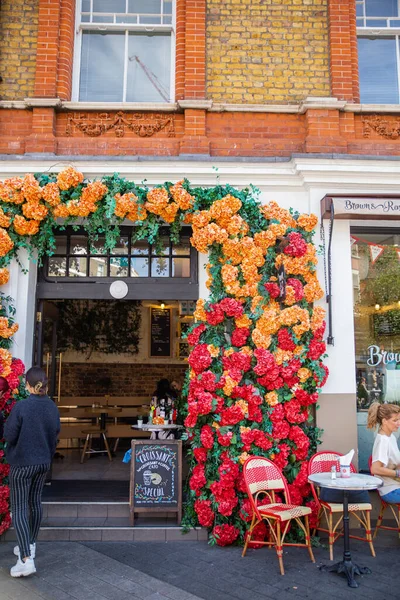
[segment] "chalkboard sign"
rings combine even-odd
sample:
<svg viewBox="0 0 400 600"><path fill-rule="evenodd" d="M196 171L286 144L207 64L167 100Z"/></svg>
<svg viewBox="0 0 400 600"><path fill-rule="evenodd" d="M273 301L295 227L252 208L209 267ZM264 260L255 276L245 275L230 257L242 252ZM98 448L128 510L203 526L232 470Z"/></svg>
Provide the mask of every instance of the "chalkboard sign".
<svg viewBox="0 0 400 600"><path fill-rule="evenodd" d="M171 309L165 309L151 308L150 331L150 357L171 357Z"/></svg>
<svg viewBox="0 0 400 600"><path fill-rule="evenodd" d="M182 509L182 442L178 440L132 440L130 494L130 513L131 525L134 526L134 514L142 512L176 512L179 525L181 521Z"/></svg>

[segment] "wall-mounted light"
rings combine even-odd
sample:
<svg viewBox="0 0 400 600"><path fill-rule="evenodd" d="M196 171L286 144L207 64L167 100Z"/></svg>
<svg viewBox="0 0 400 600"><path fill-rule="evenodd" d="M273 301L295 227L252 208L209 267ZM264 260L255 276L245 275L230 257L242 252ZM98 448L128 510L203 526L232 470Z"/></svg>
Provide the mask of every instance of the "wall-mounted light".
<svg viewBox="0 0 400 600"><path fill-rule="evenodd" d="M376 303L375 306L375 310L377 310L377 312L380 308L380 304Z"/></svg>
<svg viewBox="0 0 400 600"><path fill-rule="evenodd" d="M165 303L162 302L160 306L160 307L162 310L165 309Z"/></svg>

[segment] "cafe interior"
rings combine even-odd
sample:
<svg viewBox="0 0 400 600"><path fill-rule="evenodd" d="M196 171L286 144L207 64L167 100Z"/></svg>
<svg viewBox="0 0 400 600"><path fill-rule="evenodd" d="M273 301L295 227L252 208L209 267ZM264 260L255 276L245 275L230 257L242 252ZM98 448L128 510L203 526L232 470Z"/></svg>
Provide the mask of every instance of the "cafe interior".
<svg viewBox="0 0 400 600"><path fill-rule="evenodd" d="M113 489L129 485L130 466L122 460L134 439L158 438L159 431L152 432L148 430L150 416L161 425L162 435L173 433L175 439L180 437L182 420L179 413L179 389L184 382L189 348L184 335L193 324L194 301L140 300L73 300L46 300L43 307L44 321L43 365L48 374L50 392L60 410L61 430L57 450L52 466L51 483L54 495L73 480L75 489L87 487L105 489L100 483L113 482ZM160 419L154 419L151 403L157 384L161 379L167 379L178 390L175 405L175 413L162 414Z"/></svg>

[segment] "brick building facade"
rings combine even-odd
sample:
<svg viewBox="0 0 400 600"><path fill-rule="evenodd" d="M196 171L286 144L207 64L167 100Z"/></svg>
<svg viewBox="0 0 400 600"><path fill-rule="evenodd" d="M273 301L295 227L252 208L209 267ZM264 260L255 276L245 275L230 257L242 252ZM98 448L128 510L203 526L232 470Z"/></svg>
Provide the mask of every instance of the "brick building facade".
<svg viewBox="0 0 400 600"><path fill-rule="evenodd" d="M167 94L158 95L158 100L128 101L105 101L100 88L94 100L82 101L82 79L96 77L90 64L102 34L118 31L122 37L126 30L131 41L139 30L132 25L102 24L108 17L80 15L88 3L73 0L18 0L2 3L0 15L1 39L0 152L9 155L48 153L57 155L178 156L193 154L221 157L287 157L295 153L342 153L352 155L396 155L398 145L396 108L360 104L355 0L223 0L178 0L169 3L168 15L152 28L170 37L171 67L171 84ZM152 70L141 63L141 85L148 84L156 96L161 84ZM80 34L95 48L87 52ZM129 56L127 77L130 86L131 65ZM107 2L99 2L100 9L104 13ZM82 67L84 57L89 63Z"/></svg>

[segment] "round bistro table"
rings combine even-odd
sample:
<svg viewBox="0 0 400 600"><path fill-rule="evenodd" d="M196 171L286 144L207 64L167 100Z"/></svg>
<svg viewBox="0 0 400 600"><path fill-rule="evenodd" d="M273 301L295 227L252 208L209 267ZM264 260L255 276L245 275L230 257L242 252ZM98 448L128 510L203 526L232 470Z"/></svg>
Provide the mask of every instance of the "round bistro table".
<svg viewBox="0 0 400 600"><path fill-rule="evenodd" d="M339 490L343 492L343 516L344 538L344 545L343 560L331 566L324 566L320 568L323 570L340 574L344 573L350 587L357 588L359 584L355 581L355 575L370 574L371 570L366 567L361 567L352 562L350 550L349 527L349 512L348 508L349 492L352 491L374 490L382 486L383 482L379 478L368 475L356 473L351 474L350 477L342 478L338 473L336 479L331 479L331 473L320 473L314 474L308 476L308 481L321 488L325 488Z"/></svg>

